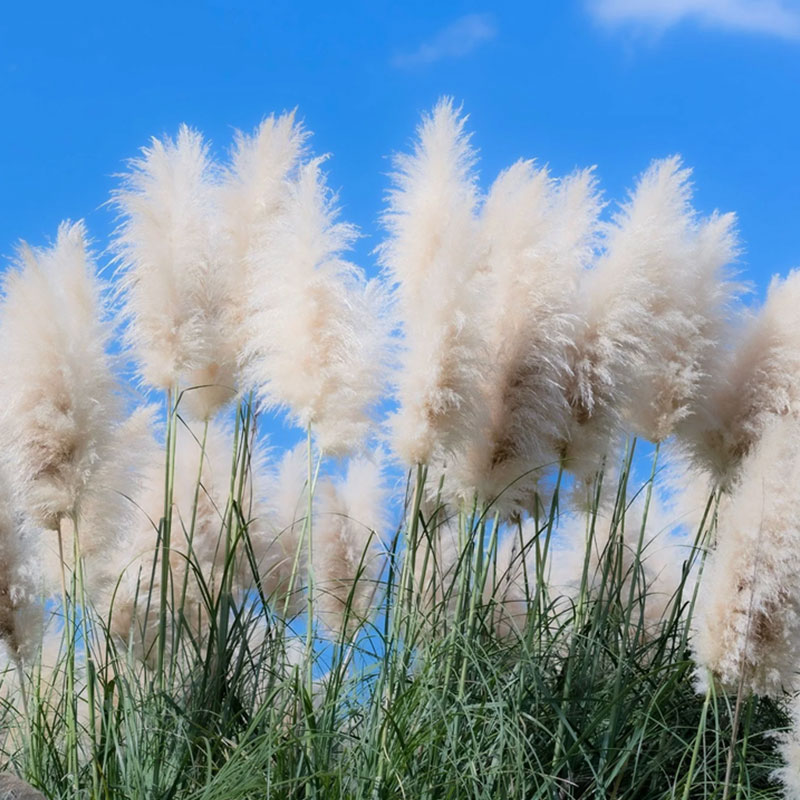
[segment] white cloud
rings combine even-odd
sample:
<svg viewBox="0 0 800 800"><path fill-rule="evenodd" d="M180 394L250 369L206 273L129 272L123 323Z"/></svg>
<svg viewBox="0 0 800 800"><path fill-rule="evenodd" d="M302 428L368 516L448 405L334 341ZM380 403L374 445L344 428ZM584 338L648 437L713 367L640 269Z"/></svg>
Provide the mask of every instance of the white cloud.
<svg viewBox="0 0 800 800"><path fill-rule="evenodd" d="M793 39L800 39L800 4L795 0L587 0L588 9L597 20L610 26L637 25L658 30L663 30L684 20L691 20L708 27L764 34Z"/></svg>
<svg viewBox="0 0 800 800"><path fill-rule="evenodd" d="M469 14L459 18L441 30L429 40L423 42L412 51L396 54L392 60L393 65L401 68L427 65L446 58L456 58L466 56L485 42L495 38L497 31L492 14Z"/></svg>

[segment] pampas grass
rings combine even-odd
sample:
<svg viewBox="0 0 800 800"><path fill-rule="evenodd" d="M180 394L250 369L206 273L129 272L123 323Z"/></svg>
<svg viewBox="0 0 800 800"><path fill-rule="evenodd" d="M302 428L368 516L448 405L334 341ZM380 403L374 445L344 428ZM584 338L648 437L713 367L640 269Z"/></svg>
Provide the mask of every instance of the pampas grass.
<svg viewBox="0 0 800 800"><path fill-rule="evenodd" d="M228 322L233 289L221 264L219 248L214 232L216 217L213 168L202 135L183 125L175 139L154 139L138 159L133 159L112 199L121 219L112 245L120 264L119 290L124 300L127 344L135 355L140 376L148 384L162 390L187 389L186 402L200 418L207 418L233 394L237 354L230 346L233 339Z"/></svg>
<svg viewBox="0 0 800 800"><path fill-rule="evenodd" d="M364 441L372 424L370 413L382 390L385 358L386 329L382 314L384 301L380 284L366 281L360 269L340 257L355 237L355 229L337 221L334 200L324 182L320 159L314 159L301 167L297 179L288 184L285 206L265 232L259 253L251 256L259 265L250 282L251 312L250 336L246 350L249 378L265 407L279 406L288 409L299 427L312 429L320 450L335 455L350 452Z"/></svg>
<svg viewBox="0 0 800 800"><path fill-rule="evenodd" d="M52 797L159 797L230 800L269 796L436 797L681 798L738 791L739 799L777 797L773 769L789 791L794 784L794 733L770 740L766 731L785 731L797 655L795 470L798 449L795 273L773 285L763 310L742 315L728 270L737 248L731 215L700 216L692 207L689 175L676 157L653 163L609 222L593 169L560 177L530 160L514 163L482 194L464 115L446 99L424 116L411 152L396 158L379 255L391 291L347 259L357 231L339 218L336 199L294 113L268 117L249 135L238 133L227 164L220 167L201 134L183 126L175 138L155 139L130 166L112 200L121 218L111 246L126 351L112 361L104 296L81 225L64 224L51 248L22 248L5 281L0 320L3 467L11 490L0 502L0 762ZM298 445L266 447L265 419L275 409L306 435ZM117 386L114 366L135 361L147 397ZM394 367L395 397L384 397L387 366ZM41 635L42 604L54 620ZM668 451L676 479L661 468Z"/></svg>
<svg viewBox="0 0 800 800"><path fill-rule="evenodd" d="M285 611L294 615L302 608L305 601L303 592L305 584L303 577L307 569L307 541L303 532L308 510L308 494L307 479L308 455L305 442L285 452L273 471L267 477L268 482L264 493L268 503L265 523L248 532L256 568L256 576L259 590L279 612Z"/></svg>
<svg viewBox="0 0 800 800"><path fill-rule="evenodd" d="M313 546L315 562L315 607L321 619L330 629L340 632L346 628L353 628L367 621L377 589L377 578L381 571L379 555L381 538L386 526L386 492L382 484L382 456L377 454L371 458L363 457L350 461L345 478L340 481L326 480L319 488L319 510L313 529Z"/></svg>
<svg viewBox="0 0 800 800"><path fill-rule="evenodd" d="M23 529L19 516L14 513L14 505L7 476L0 473L0 639L7 650L10 660L19 666L35 652L39 644L43 618L43 610L37 591L37 571L35 565L35 539L31 532Z"/></svg>
<svg viewBox="0 0 800 800"><path fill-rule="evenodd" d="M797 689L797 665L800 654L800 615L798 607L798 591L800 587L800 565L797 560L797 538L800 533L800 506L797 487L800 479L800 428L796 419L783 416L770 425L756 449L744 461L740 478L733 490L733 499L721 512L717 546L710 560L698 601L698 630L695 640L697 659L722 685L735 690L741 681L754 693L775 695Z"/></svg>
<svg viewBox="0 0 800 800"><path fill-rule="evenodd" d="M663 442L689 414L702 389L702 383L722 347L730 305L736 287L724 272L737 252L733 214L719 215L700 221L691 206L690 174L675 157L653 164L640 180L635 199L627 210L627 219L609 246L621 249L630 260L639 262L647 280L642 299L648 322L642 333L646 356L632 393L629 416L632 430L653 442Z"/></svg>
<svg viewBox="0 0 800 800"><path fill-rule="evenodd" d="M727 485L735 482L742 460L758 442L764 428L775 416L790 415L797 417L800 407L798 375L800 371L800 329L795 309L800 297L800 272L794 270L785 279L773 278L763 307L756 312L742 312L732 347L724 349L704 380L703 395L680 430L680 440L697 467L710 473L715 480Z"/></svg>
<svg viewBox="0 0 800 800"><path fill-rule="evenodd" d="M475 156L464 128L466 120L449 100L443 100L421 123L413 153L396 156L392 190L383 220L390 235L380 250L381 260L395 285L395 301L403 323L403 346L397 384L398 409L392 423L394 449L409 464L424 464L463 445L465 432L483 424L480 385L481 370L487 363L482 311L483 265L484 249L478 235L476 178L472 170Z"/></svg>
<svg viewBox="0 0 800 800"><path fill-rule="evenodd" d="M571 304L582 271L591 256L599 206L591 172L581 172L559 183L529 162L518 162L496 178L481 214L481 233L486 244L494 313L486 321L491 368L487 370L480 384L488 412L487 426L467 433L470 438L464 455L454 460L447 477L448 489L457 488L462 500L470 501L475 494L483 502L492 502L507 513L525 508L543 467L557 459L549 444L563 432L568 411L563 389L570 376L568 361L571 325Z"/></svg>
<svg viewBox="0 0 800 800"><path fill-rule="evenodd" d="M3 407L0 432L24 511L36 524L56 530L64 517L76 517L99 466L109 457L113 427L119 411L107 350L110 333L104 320L101 291L88 248L83 223L63 223L53 247L36 250L22 244L15 264L5 277L0 315L0 348L5 366L0 382Z"/></svg>
<svg viewBox="0 0 800 800"><path fill-rule="evenodd" d="M305 153L308 134L292 113L267 117L250 135L237 131L229 162L224 169L217 191L220 225L219 247L230 300L223 306L226 317L224 326L229 338L228 344L240 368L245 358L250 327L250 310L249 293L252 286L264 283L272 287L279 278L271 275L269 261L261 258L266 238L277 217L285 212L289 197L288 181L295 179L298 168Z"/></svg>

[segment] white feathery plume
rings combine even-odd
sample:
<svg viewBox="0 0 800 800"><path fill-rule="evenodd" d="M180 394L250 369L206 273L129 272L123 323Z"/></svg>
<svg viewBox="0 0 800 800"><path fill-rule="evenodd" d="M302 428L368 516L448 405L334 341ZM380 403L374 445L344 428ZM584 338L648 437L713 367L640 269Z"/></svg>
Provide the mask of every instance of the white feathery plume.
<svg viewBox="0 0 800 800"><path fill-rule="evenodd" d="M740 478L733 489L731 502L720 512L716 549L709 558L698 599L694 645L697 663L709 671L727 690L736 691L741 678L747 688L759 695L776 695L799 689L797 665L800 660L800 479L800 422L793 417L777 417L742 466Z"/></svg>
<svg viewBox="0 0 800 800"><path fill-rule="evenodd" d="M721 345L727 322L726 318L736 285L726 278L725 269L737 253L733 214L718 215L699 221L691 203L690 170L681 168L680 159L674 157L654 163L641 179L626 223L618 229L609 246L625 253L630 260L639 261L647 280L647 292L642 301L649 321L640 332L647 352L632 388L628 417L636 433L656 442L664 441L687 415L701 388L701 383Z"/></svg>
<svg viewBox="0 0 800 800"><path fill-rule="evenodd" d="M603 559L614 556L608 552L609 547L621 548L623 580L620 595L627 603L632 581L636 580L632 602L643 602L643 634L657 636L662 623L667 619L683 576L684 562L691 558L694 533L674 507L675 497L667 504L654 488L644 520L645 494L640 492L626 510L624 526L614 529L607 509L601 508L597 514L590 543L591 517L583 512L566 514L560 519L554 531L547 562L541 566L550 600L557 612L569 612L579 599L584 572L587 568L585 594L590 600L603 580ZM536 549L534 543L538 529L531 519L522 524L522 531L511 529L498 548L496 578L486 589L486 600L494 602L494 624L499 636L522 632L537 583ZM696 576L694 568L685 578L683 597L691 596ZM639 625L639 611L635 610L631 620L633 625ZM638 550L640 571L633 575ZM639 552L639 542L643 523L645 527ZM588 566L586 558L589 545Z"/></svg>
<svg viewBox="0 0 800 800"><path fill-rule="evenodd" d="M311 427L321 451L338 456L357 448L369 432L372 423L370 413L381 393L385 361L386 325L382 312L385 304L382 289L376 281L366 282L362 271L341 257L356 234L351 225L335 221L336 211L321 169L321 158L303 165L296 181L289 183L285 209L274 220L251 258L251 324L247 352L249 383L255 386L263 406L288 408L299 427Z"/></svg>
<svg viewBox="0 0 800 800"><path fill-rule="evenodd" d="M573 309L573 327L568 355L569 372L564 389L570 411L565 428L551 443L568 469L582 479L586 479L596 472L622 429L622 416L629 398L631 375L640 367L643 357L642 335L649 319L645 304L652 287L647 279L638 246L641 219L649 219L647 184L640 184L639 188L606 230L606 247L596 264L581 276Z"/></svg>
<svg viewBox="0 0 800 800"><path fill-rule="evenodd" d="M16 264L4 276L4 296L0 310L0 353L4 366L0 380L3 403L0 431L22 508L35 524L57 530L60 519L76 515L98 468L108 456L113 426L117 418L118 404L107 352L108 330L103 317L101 290L88 249L84 225L80 223L62 223L55 244L49 249L35 250L22 245Z"/></svg>
<svg viewBox="0 0 800 800"><path fill-rule="evenodd" d="M415 590L423 615L437 617L443 615L448 620L455 610L458 599L458 580L461 558L457 513L451 508L443 504L436 505L433 499L423 499L421 506L421 515L426 524L419 526L413 566Z"/></svg>
<svg viewBox="0 0 800 800"><path fill-rule="evenodd" d="M289 614L298 613L305 601L304 593L307 559L307 543L303 541L303 529L308 511L307 470L308 466L306 442L300 442L293 448L285 452L273 474L268 479L264 493L267 509L264 514L265 522L250 531L250 539L261 591L277 612L282 613L285 605Z"/></svg>
<svg viewBox="0 0 800 800"><path fill-rule="evenodd" d="M390 235L381 247L381 260L394 283L396 300L403 325L404 349L396 387L399 409L392 420L394 447L401 459L410 464L424 464L461 446L466 431L481 427L483 410L480 381L486 362L483 313L485 302L481 273L486 264L476 220L477 190L473 168L475 156L463 127L466 120L447 98L439 102L430 116L423 117L414 151L395 158L394 184L383 220Z"/></svg>
<svg viewBox="0 0 800 800"><path fill-rule="evenodd" d="M728 293L718 274L732 252L731 217L712 218L699 232L689 201L688 171L681 170L678 158L657 161L640 177L635 190L606 230L605 251L593 269L585 273L579 289L575 311L576 320L570 357L571 374L565 390L571 413L567 435L555 442L568 468L582 478L594 473L623 429L625 416L633 412L636 425L652 438L660 441L686 412L687 405L696 393L702 368L714 344ZM687 294L696 295L706 303L696 306Z"/></svg>
<svg viewBox="0 0 800 800"><path fill-rule="evenodd" d="M182 125L176 138L153 139L150 146L142 149L142 157L130 161L130 169L112 199L122 219L112 244L121 263L120 291L124 300L125 336L138 361L139 372L146 383L160 389L191 389L182 398L196 415L206 419L234 394L237 354L232 350L227 309L232 301L227 273L220 264L213 171L206 144L199 133Z"/></svg>
<svg viewBox="0 0 800 800"><path fill-rule="evenodd" d="M319 502L312 530L313 536L315 608L327 628L338 632L358 626L369 614L371 601L376 591L376 580L381 567L378 545L386 524L386 492L382 476L382 453L376 453L372 458L362 457L350 460L345 480L338 482L326 479L319 488Z"/></svg>
<svg viewBox="0 0 800 800"><path fill-rule="evenodd" d="M204 635L209 611L204 596L206 590L213 598L220 591L226 544L227 513L230 496L234 437L220 422L211 421L203 444L203 425L178 426L175 458L170 556L170 581L177 608L185 587L185 617L195 635ZM132 634L135 651L145 661L151 660L157 635L158 617L151 601L149 617L145 616L149 596L157 597L161 590L161 571L153 568L154 559L161 556L156 551L158 521L164 514L164 449L150 436L146 466L134 497L134 515L129 527L121 533L117 545L124 561L114 560L117 577L122 576L119 586L111 586L107 603L113 606L113 632L125 642ZM242 511L254 529L267 517L259 499L262 480L259 454L254 454L251 474L247 477L242 496L248 501ZM236 563L234 590L241 590L242 565Z"/></svg>
<svg viewBox="0 0 800 800"><path fill-rule="evenodd" d="M229 163L224 170L217 191L220 225L220 248L230 299L225 308L228 317L225 328L230 338L232 351L242 360L247 346L250 305L248 293L257 273L259 281L270 283L269 267L260 262L259 255L264 246L264 241L278 216L284 212L289 196L287 180L295 177L309 135L296 120L294 112L265 118L250 136L237 131Z"/></svg>
<svg viewBox="0 0 800 800"><path fill-rule="evenodd" d="M81 507L76 528L80 543L80 551L84 564L84 579L88 600L105 612L105 604L117 581L127 567L131 557L127 535L140 513L135 504L145 472L154 456L152 432L155 425L156 409L150 405L136 410L125 420L112 430L107 457L98 466ZM42 539L42 558L46 589L53 594L60 591L60 574L61 564L57 544ZM70 569L74 566L73 552L66 552L63 559Z"/></svg>
<svg viewBox="0 0 800 800"><path fill-rule="evenodd" d="M447 489L456 488L467 502L476 494L482 502L495 501L497 509L513 510L525 506L539 473L535 471L556 459L548 445L562 433L569 410L563 391L570 372L567 357L571 319L569 313L580 274L592 254L599 206L591 171L582 171L558 183L528 161L519 161L497 178L483 207L481 232L487 247L491 286L491 314L486 324L492 367L481 381L489 411L487 426L472 433L464 454L454 459L446 480Z"/></svg>
<svg viewBox="0 0 800 800"><path fill-rule="evenodd" d="M800 301L800 270L795 270L784 279L772 278L765 304L757 314L743 314L735 347L721 355L715 367L706 378L703 395L679 430L680 440L695 465L711 474L714 479L727 486L734 482L741 460L753 449L770 418L783 415L800 416L800 317L797 312Z"/></svg>
<svg viewBox="0 0 800 800"><path fill-rule="evenodd" d="M783 788L783 795L786 800L800 800L800 695L795 695L789 702L789 710L792 723L790 730L777 736L779 744L778 749L784 764L772 773L772 778L780 782Z"/></svg>
<svg viewBox="0 0 800 800"><path fill-rule="evenodd" d="M9 483L4 468L0 474L0 642L4 644L11 660L18 665L29 658L39 644L42 626L43 608L38 600L35 540L29 531L25 530L14 510Z"/></svg>

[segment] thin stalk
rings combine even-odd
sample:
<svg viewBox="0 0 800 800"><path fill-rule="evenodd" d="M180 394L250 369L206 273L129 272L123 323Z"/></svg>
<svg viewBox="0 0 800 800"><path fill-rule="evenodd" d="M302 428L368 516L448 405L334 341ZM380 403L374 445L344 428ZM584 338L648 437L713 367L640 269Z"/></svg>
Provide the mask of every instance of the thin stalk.
<svg viewBox="0 0 800 800"><path fill-rule="evenodd" d="M180 644L184 619L184 614L191 560L193 556L193 543L196 524L199 497L201 486L209 426L209 420L205 419L204 424L198 470L193 501L189 533L187 540L187 564L183 574L179 605L177 612L177 628L175 638L176 642ZM173 660L171 667L171 677L174 677L175 661Z"/></svg>
<svg viewBox="0 0 800 800"><path fill-rule="evenodd" d="M67 766L72 782L73 791L77 794L80 790L80 784L78 768L79 757L78 750L76 696L75 698L75 641L74 618L72 603L72 595L67 591L62 526L63 517L60 517L58 523L58 542L64 614L64 634L67 638L66 643L67 648L66 657L67 684L65 701L66 705L66 720L67 724L66 741ZM74 588L75 579L73 569L71 581Z"/></svg>
<svg viewBox="0 0 800 800"><path fill-rule="evenodd" d="M712 693L712 683L709 675L709 687L702 708L701 717L696 734L691 757L688 773L686 777L682 800L689 800L697 761L701 742L705 734L707 716Z"/></svg>
<svg viewBox="0 0 800 800"><path fill-rule="evenodd" d="M88 616L88 605L85 587L85 579L82 554L80 544L77 514L71 515L73 526L73 536L74 560L82 611L81 617L87 673L87 699L89 706L90 737L92 748L92 775L93 797L99 796L99 769L95 755L97 748L97 719L95 703L96 673L92 648L92 639Z"/></svg>
<svg viewBox="0 0 800 800"><path fill-rule="evenodd" d="M159 629L157 659L157 673L160 692L165 690L166 680L164 665L166 647L167 615L170 567L171 529L174 485L175 449L177 409L173 407L173 389L167 392L167 421L165 455L165 481L164 514L162 519L161 552L161 575L159 617Z"/></svg>
<svg viewBox="0 0 800 800"><path fill-rule="evenodd" d="M566 708L572 685L572 675L578 636L583 623L584 608L588 600L588 583L589 569L594 541L597 510L600 500L604 473L602 469L595 478L595 482L593 504L589 507L595 511L589 514L587 521L587 535L578 601L575 608L574 617L574 632L570 639L569 653L567 659L566 673L562 695L562 709ZM565 715L560 714L555 738L555 742L551 764L550 774L556 776L558 772L558 761L564 746L563 741L565 733Z"/></svg>
<svg viewBox="0 0 800 800"><path fill-rule="evenodd" d="M629 632L635 596L635 592L639 573L643 574L641 563L642 554L644 546L644 539L652 496L660 450L660 441L655 447L652 459L651 474L646 486L644 509L639 533L630 582L628 601L626 609L624 630L626 634Z"/></svg>
<svg viewBox="0 0 800 800"><path fill-rule="evenodd" d="M743 775L745 768L747 756L747 746L755 703L755 698L750 694L747 703L747 714L744 726L741 753L739 776L737 783L736 800L739 800L743 786Z"/></svg>
<svg viewBox="0 0 800 800"><path fill-rule="evenodd" d="M307 689L310 698L313 697L313 661L312 657L314 622L314 595L315 589L313 555L313 497L316 479L313 466L312 435L310 423L307 428L307 508L306 523L304 527L307 531L307 625L305 649L305 660Z"/></svg>

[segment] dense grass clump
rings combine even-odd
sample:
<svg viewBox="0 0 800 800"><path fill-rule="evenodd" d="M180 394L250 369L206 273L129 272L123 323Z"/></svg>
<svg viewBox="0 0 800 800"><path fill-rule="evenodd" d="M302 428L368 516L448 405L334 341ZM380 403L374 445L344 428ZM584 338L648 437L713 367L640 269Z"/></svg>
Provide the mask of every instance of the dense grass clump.
<svg viewBox="0 0 800 800"><path fill-rule="evenodd" d="M780 796L770 773L779 766L775 734L788 726L787 714L775 700L699 691L689 640L699 572L716 523L713 496L698 527L679 549L677 583L668 587L648 583L647 567L655 520L632 510L637 500L653 492L652 480L635 484L629 455L621 466L611 505L592 504L587 510L583 559L569 595L558 593L544 579L567 554L559 540L564 490L554 490L534 527L499 523L490 508L457 515L464 546L449 554L454 568L438 574L430 544L448 524L438 508L421 509L422 486L411 477L402 523L388 545L386 566L372 590L377 609L366 618L356 614L348 597L339 634L308 622L304 612L284 618L267 598L226 591L227 575L248 551L248 523L234 494L220 536L227 550L218 588L201 585L206 626L198 634L173 594L160 618L158 595L140 598L157 624L154 648L165 638L164 666L149 667L136 656L132 632L129 647L113 636L104 618L67 595L67 628L53 607L52 654L45 651L24 666L25 704L20 701L18 676L12 669L3 675L3 762L52 797L256 798L260 797L657 798ZM522 534L520 551L504 566L498 543ZM601 472L589 492L599 499L605 477ZM191 573L202 585L202 571L194 564ZM633 546L625 526L636 526ZM410 561L430 557L424 569ZM521 592L510 599L511 583Z"/></svg>
<svg viewBox="0 0 800 800"><path fill-rule="evenodd" d="M396 157L377 257L383 273L371 279L346 257L358 231L343 221L303 124L292 113L265 119L251 135L238 134L226 163L218 162L200 133L183 126L175 138L155 139L131 162L111 200L120 221L106 252L115 268L110 286L101 279L84 223L63 223L49 248L22 246L3 280L0 328L0 768L19 774L51 798L188 800L254 798L631 798L800 798L800 271L773 281L761 310L747 308L730 269L739 249L733 214L701 214L693 208L690 173L676 156L652 162L626 200L608 215L592 168L559 178L529 159L516 162L483 191L464 115L446 98L424 117L410 152ZM280 455L268 446L277 410L304 436Z"/></svg>

